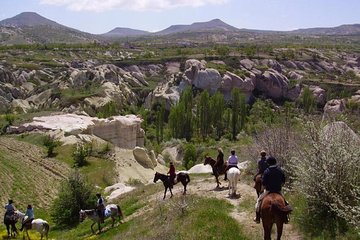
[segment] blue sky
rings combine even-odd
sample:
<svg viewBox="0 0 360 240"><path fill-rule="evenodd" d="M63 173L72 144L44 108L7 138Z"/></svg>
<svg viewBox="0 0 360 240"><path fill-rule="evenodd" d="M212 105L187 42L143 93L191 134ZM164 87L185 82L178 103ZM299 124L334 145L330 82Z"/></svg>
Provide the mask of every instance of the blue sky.
<svg viewBox="0 0 360 240"><path fill-rule="evenodd" d="M329 27L347 24L360 23L360 0L355 0L0 0L0 20L14 16L22 12L29 11L36 12L45 17L67 26L91 33L105 33L116 27L127 27L144 30L153 31L161 30L173 24L186 24L218 18L236 27L241 28L269 30L291 30L300 28L319 27Z"/></svg>

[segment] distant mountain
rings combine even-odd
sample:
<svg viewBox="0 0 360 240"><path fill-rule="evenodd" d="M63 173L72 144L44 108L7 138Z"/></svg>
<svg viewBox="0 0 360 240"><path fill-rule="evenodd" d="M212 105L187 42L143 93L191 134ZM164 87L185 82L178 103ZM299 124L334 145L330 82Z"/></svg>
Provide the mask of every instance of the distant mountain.
<svg viewBox="0 0 360 240"><path fill-rule="evenodd" d="M128 28L124 28L118 27L104 34L102 34L102 36L107 37L125 37L130 36L128 37L137 36L141 36L150 34L150 32L141 30L134 29Z"/></svg>
<svg viewBox="0 0 360 240"><path fill-rule="evenodd" d="M16 44L39 43L77 43L92 42L98 38L94 35L61 25L38 14L33 12L25 12L10 18L0 21L0 44Z"/></svg>
<svg viewBox="0 0 360 240"><path fill-rule="evenodd" d="M173 25L161 31L154 33L156 35L165 35L178 33L187 32L199 32L220 31L224 31L229 32L233 31L237 31L240 30L230 25L225 23L219 19L213 19L213 20L206 22L197 22L190 25Z"/></svg>
<svg viewBox="0 0 360 240"><path fill-rule="evenodd" d="M34 12L23 12L11 18L10 18L0 21L0 25L4 26L13 27L24 27L24 26L28 27L44 25L55 27L66 27L62 25L61 25L38 14Z"/></svg>
<svg viewBox="0 0 360 240"><path fill-rule="evenodd" d="M293 31L292 32L292 33L310 35L360 35L360 24L350 24L346 25L342 25L337 27L321 28L316 28L300 29Z"/></svg>

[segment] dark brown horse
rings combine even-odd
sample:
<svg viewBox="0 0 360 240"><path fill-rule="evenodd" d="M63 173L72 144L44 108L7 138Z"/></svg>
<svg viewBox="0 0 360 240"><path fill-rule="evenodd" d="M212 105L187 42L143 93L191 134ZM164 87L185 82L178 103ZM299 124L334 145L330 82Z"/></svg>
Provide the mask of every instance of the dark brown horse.
<svg viewBox="0 0 360 240"><path fill-rule="evenodd" d="M292 210L290 206L286 206L284 198L280 194L276 193L270 193L265 196L262 202L261 207L261 215L264 232L264 240L271 240L271 235L272 225L275 223L277 227L277 240L281 239L283 229L283 225L286 220L287 216Z"/></svg>
<svg viewBox="0 0 360 240"><path fill-rule="evenodd" d="M258 174L257 176L256 174L254 188L255 188L258 198L263 191L262 180L262 174Z"/></svg>
<svg viewBox="0 0 360 240"><path fill-rule="evenodd" d="M16 226L16 224L18 220L17 216L14 214L12 215L5 215L4 218L4 223L6 227L8 236L8 238L13 237L14 237L19 234L18 233Z"/></svg>
<svg viewBox="0 0 360 240"><path fill-rule="evenodd" d="M171 198L173 195L171 188L172 190L173 185L170 181L170 177L167 175L156 172L154 178L154 183L156 183L159 179L162 181L165 188L164 195L163 199L165 199L167 191L167 189L169 189L171 194ZM186 187L189 182L190 182L190 178L188 174L184 172L179 172L176 176L176 181L174 184L181 182L184 187L183 195L184 194L186 194Z"/></svg>
<svg viewBox="0 0 360 240"><path fill-rule="evenodd" d="M209 164L212 168L214 175L216 179L217 187L218 188L220 187L221 183L218 178L221 175L225 174L225 171L227 167L227 163L223 163L225 164L221 167L217 167L215 166L216 160L210 157L211 156L206 156L204 161L204 165L205 165Z"/></svg>

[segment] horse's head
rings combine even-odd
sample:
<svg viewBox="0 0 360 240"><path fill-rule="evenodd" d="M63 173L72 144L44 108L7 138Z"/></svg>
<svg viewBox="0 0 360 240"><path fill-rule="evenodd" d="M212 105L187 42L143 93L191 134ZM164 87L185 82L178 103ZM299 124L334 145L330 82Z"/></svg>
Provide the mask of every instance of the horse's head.
<svg viewBox="0 0 360 240"><path fill-rule="evenodd" d="M23 220L25 216L26 215L18 210L17 209L14 213L14 218L16 221L20 219L21 220Z"/></svg>
<svg viewBox="0 0 360 240"><path fill-rule="evenodd" d="M80 218L80 222L83 222L85 219L87 215L86 214L85 210L80 210L79 214Z"/></svg>
<svg viewBox="0 0 360 240"><path fill-rule="evenodd" d="M160 178L160 174L157 172L156 171L153 181L155 184Z"/></svg>
<svg viewBox="0 0 360 240"><path fill-rule="evenodd" d="M205 156L204 165L210 164L212 159L210 156Z"/></svg>

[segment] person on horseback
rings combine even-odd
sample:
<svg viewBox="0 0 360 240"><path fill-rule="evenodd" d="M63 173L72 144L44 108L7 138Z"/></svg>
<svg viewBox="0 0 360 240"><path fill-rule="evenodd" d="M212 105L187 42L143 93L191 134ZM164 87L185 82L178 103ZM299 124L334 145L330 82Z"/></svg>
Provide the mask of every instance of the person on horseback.
<svg viewBox="0 0 360 240"><path fill-rule="evenodd" d="M100 219L100 222L103 223L104 223L104 218L105 218L104 214L105 208L105 202L103 198L100 193L97 193L96 196L98 198L97 200L96 207L98 215Z"/></svg>
<svg viewBox="0 0 360 240"><path fill-rule="evenodd" d="M224 154L222 149L220 148L218 148L218 153L216 162L213 167L213 175L220 175L220 172L224 165Z"/></svg>
<svg viewBox="0 0 360 240"><path fill-rule="evenodd" d="M174 181L176 177L176 172L175 167L173 163L174 162L170 162L170 165L169 170L167 174L169 174L170 187L172 188L175 183Z"/></svg>
<svg viewBox="0 0 360 240"><path fill-rule="evenodd" d="M6 213L5 211L4 220L5 223L5 219L8 218L10 219L14 217L14 214L16 210L15 206L12 204L14 204L13 200L9 199L11 200L8 200L8 204L5 205Z"/></svg>
<svg viewBox="0 0 360 240"><path fill-rule="evenodd" d="M268 167L269 166L267 162L266 153L263 149L260 153L261 158L260 159L257 163L258 167L258 171L254 177L254 181L255 181L257 176L260 174L262 175L264 172Z"/></svg>
<svg viewBox="0 0 360 240"><path fill-rule="evenodd" d="M227 168L225 170L225 177L224 179L226 182L227 178L227 171L233 167L234 167L238 168L237 163L238 165L238 158L235 154L235 150L231 150L231 155L229 157L227 162L228 164Z"/></svg>
<svg viewBox="0 0 360 240"><path fill-rule="evenodd" d="M254 220L256 223L260 223L260 209L262 201L267 194L272 193L277 193L281 195L282 195L281 192L282 186L285 182L285 175L282 169L276 164L277 162L275 158L274 157L270 157L266 160L269 166L264 172L262 180L262 183L265 189L265 191L261 194L257 200L256 207L256 216ZM284 223L288 223L288 218L286 222Z"/></svg>
<svg viewBox="0 0 360 240"><path fill-rule="evenodd" d="M27 208L24 219L23 220L22 225L20 229L20 231L22 231L24 227L27 223L28 223L32 224L31 223L34 219L34 212L32 207L33 206L29 204L27 207Z"/></svg>

